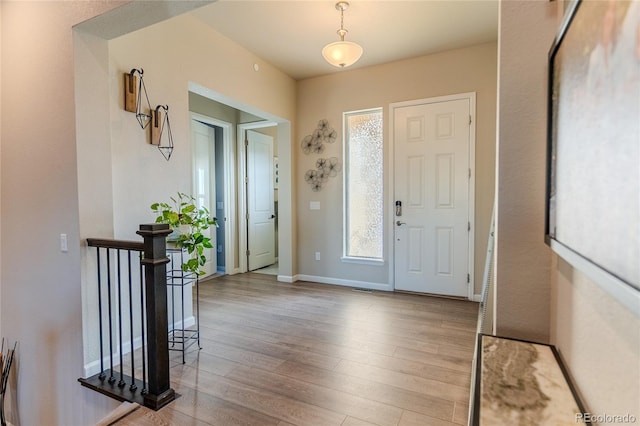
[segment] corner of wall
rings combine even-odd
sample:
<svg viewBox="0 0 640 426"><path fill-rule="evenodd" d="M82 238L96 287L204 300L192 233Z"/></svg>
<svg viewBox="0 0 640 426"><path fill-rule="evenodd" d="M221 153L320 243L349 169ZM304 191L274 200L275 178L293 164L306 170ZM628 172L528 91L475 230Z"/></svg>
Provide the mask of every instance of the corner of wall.
<svg viewBox="0 0 640 426"><path fill-rule="evenodd" d="M544 228L544 207L546 156L546 105L547 53L556 31L555 5L545 2L500 2L498 128L496 214L496 289L497 293L496 318L496 330L499 335L546 343L549 339L550 322L550 275L551 251L543 242Z"/></svg>

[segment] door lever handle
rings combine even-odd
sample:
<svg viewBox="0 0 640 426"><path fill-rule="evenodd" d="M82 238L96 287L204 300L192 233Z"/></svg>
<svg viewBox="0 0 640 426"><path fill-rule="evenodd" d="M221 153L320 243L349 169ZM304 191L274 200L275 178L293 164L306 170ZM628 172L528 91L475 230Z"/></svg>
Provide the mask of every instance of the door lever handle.
<svg viewBox="0 0 640 426"><path fill-rule="evenodd" d="M403 222L399 220L397 222L396 220L396 225L399 226L406 224L406 222Z"/></svg>

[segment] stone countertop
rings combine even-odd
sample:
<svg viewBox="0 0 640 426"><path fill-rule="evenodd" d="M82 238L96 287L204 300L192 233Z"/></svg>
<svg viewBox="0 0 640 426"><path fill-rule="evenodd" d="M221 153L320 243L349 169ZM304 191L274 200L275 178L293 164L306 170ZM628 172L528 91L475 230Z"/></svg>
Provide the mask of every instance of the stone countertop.
<svg viewBox="0 0 640 426"><path fill-rule="evenodd" d="M480 405L479 425L484 426L511 425L516 426L549 425L554 426L584 424L580 419L579 414L584 412L576 399L551 346L540 344L490 336L481 336L479 351L481 350Z"/></svg>

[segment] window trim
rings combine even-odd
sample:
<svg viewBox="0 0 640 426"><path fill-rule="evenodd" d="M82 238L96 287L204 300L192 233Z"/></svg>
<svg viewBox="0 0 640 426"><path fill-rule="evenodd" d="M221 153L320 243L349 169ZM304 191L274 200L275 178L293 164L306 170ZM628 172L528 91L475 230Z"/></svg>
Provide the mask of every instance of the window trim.
<svg viewBox="0 0 640 426"><path fill-rule="evenodd" d="M363 264L381 266L385 264L385 259L383 258L361 257L343 255L340 260L344 263Z"/></svg>

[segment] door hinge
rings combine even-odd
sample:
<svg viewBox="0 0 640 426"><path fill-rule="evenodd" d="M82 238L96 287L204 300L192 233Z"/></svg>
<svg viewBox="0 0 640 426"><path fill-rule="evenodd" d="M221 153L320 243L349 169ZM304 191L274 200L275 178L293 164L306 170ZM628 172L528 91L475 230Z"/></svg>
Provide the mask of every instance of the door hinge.
<svg viewBox="0 0 640 426"><path fill-rule="evenodd" d="M248 139L245 139L245 143L244 141L245 145L246 148L248 145Z"/></svg>
<svg viewBox="0 0 640 426"><path fill-rule="evenodd" d="M468 233L471 229L470 222L468 222Z"/></svg>
<svg viewBox="0 0 640 426"><path fill-rule="evenodd" d="M469 125L473 124L472 123L472 117L473 116L469 115Z"/></svg>
<svg viewBox="0 0 640 426"><path fill-rule="evenodd" d="M246 255L249 256L250 254L250 250L246 250Z"/></svg>
<svg viewBox="0 0 640 426"><path fill-rule="evenodd" d="M470 283L470 274L467 274L467 283Z"/></svg>
<svg viewBox="0 0 640 426"><path fill-rule="evenodd" d="M248 222L249 218L249 213L246 213L246 219Z"/></svg>
<svg viewBox="0 0 640 426"><path fill-rule="evenodd" d="M468 172L468 178L471 179L472 173L471 169L469 167Z"/></svg>

